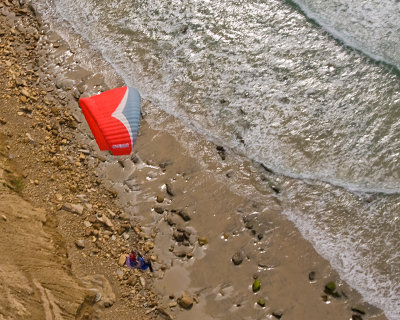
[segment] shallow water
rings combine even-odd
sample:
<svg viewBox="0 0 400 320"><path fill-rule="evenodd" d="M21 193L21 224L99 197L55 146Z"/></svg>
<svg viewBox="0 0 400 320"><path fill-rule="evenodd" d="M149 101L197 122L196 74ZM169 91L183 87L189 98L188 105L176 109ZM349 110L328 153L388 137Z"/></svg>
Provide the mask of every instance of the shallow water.
<svg viewBox="0 0 400 320"><path fill-rule="evenodd" d="M400 2L394 0L353 2L345 0L330 1L329 6L318 0L290 2L276 1L125 1L40 0L41 12L61 25L66 21L109 61L127 84L137 87L144 98L176 117L211 140L238 154L261 163L275 173L270 179L281 188L280 198L284 212L322 256L326 258L348 283L361 292L366 300L382 308L390 319L400 318L400 262L399 207L400 201L399 134L400 80L397 69L400 64L399 18ZM267 183L261 179L253 181L260 193L267 192Z"/></svg>

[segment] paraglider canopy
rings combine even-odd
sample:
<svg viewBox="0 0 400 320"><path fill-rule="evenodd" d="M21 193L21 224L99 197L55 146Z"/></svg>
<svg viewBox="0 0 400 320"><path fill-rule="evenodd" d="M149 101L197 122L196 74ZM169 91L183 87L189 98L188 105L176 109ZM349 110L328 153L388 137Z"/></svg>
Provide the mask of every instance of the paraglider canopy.
<svg viewBox="0 0 400 320"><path fill-rule="evenodd" d="M129 155L136 140L140 119L140 94L135 88L129 87L121 87L106 91L94 96L79 99L79 103L86 120L90 128L101 151L109 150L115 155Z"/></svg>

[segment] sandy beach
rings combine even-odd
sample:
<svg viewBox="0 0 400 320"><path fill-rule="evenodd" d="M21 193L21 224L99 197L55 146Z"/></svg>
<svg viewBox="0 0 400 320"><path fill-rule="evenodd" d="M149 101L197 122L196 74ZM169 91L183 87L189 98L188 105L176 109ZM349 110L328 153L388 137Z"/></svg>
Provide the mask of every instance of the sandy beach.
<svg viewBox="0 0 400 320"><path fill-rule="evenodd" d="M364 302L359 294L348 286L281 213L278 186L268 184L270 171L260 176L254 163L246 162L204 139L175 119L144 100L139 134L132 156L116 157L99 150L79 108L78 99L110 88L101 73L94 73L82 67L75 57L75 50L43 23L30 4L4 0L0 4L1 109L0 118L0 199L1 203L0 222L0 319L294 319L299 320L386 319L382 311ZM133 249L137 249L153 262L154 273L129 269L124 265L126 256ZM257 197L249 181L262 181L257 185L268 190L268 202ZM238 174L237 167L245 168L246 175Z"/></svg>

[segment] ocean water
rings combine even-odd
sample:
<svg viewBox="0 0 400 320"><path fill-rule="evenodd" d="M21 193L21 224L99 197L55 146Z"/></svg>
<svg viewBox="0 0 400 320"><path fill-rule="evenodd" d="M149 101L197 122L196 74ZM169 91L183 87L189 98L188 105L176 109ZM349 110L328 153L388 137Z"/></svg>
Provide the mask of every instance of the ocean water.
<svg viewBox="0 0 400 320"><path fill-rule="evenodd" d="M127 84L138 88L143 98L151 100L155 105L178 118L201 134L232 152L262 164L275 174L274 182L281 187L280 198L284 214L291 220L322 256L326 258L345 280L362 294L367 301L383 309L390 320L400 319L400 94L400 0L333 0L328 2L319 0L247 0L202 0L36 0L43 17L59 21L59 25L68 24L110 63Z"/></svg>

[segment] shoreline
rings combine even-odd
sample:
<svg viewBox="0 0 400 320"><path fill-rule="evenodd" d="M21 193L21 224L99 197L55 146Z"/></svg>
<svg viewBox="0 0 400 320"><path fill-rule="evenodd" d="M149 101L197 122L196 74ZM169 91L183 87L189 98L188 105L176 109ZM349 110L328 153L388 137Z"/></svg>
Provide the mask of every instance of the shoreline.
<svg viewBox="0 0 400 320"><path fill-rule="evenodd" d="M115 305L100 310L99 319L111 319L131 316L132 301L137 311L147 317L208 319L244 318L251 313L255 318L310 319L340 319L358 316L362 319L385 319L380 311L363 303L359 295L340 280L338 276L280 212L272 191L269 203L240 196L231 191L228 184L237 182L233 166L222 160L221 151L148 103L144 102L144 119L140 127L134 157L116 158L100 152L89 138L90 132L78 110L77 97L88 92L107 88L100 74L91 74L86 70L80 69L69 78L56 78L44 73L39 83L42 92L29 96L23 94L20 87L31 90L33 85L19 86L18 98L24 96L33 107L28 113L24 109L26 103L21 100L22 116L28 122L39 113L46 126L36 123L27 137L23 125L17 137L11 137L16 162L28 163L34 167L24 168L26 181L32 181L21 193L38 206L45 204L52 215L56 215L59 223L58 229L65 239L74 275L81 279L89 274L106 274L117 293ZM147 273L131 272L118 265L121 256L139 243L143 251L153 256L156 271L153 278ZM39 39L54 51L55 66L68 67L61 51L69 50L57 35L43 34ZM323 293L325 285L333 280L348 297L334 298ZM180 296L187 290L193 300L193 306L188 312L178 306ZM29 156L39 144L47 156L38 163ZM68 212L65 205L72 202L84 210L81 214ZM250 290L255 276L261 281L262 289L255 294ZM191 150L185 149L182 145L186 139L200 142ZM65 165L73 174L56 176L56 172ZM153 130L154 119L163 119L162 130ZM55 177L45 182L48 168L53 168ZM236 254L242 257L242 263L234 265L231 258ZM8 130L13 120L11 113L2 128ZM113 235L120 241L120 248L114 252ZM158 302L152 290L140 290L141 287L155 288L159 295ZM120 210L114 210L109 198L119 203ZM80 250L75 242L78 238L86 243ZM271 225L268 230L259 229L260 225ZM259 299L265 300L265 306L257 305ZM173 130L184 133L175 138ZM37 109L39 102L44 104L43 108ZM310 282L311 271L316 274Z"/></svg>

